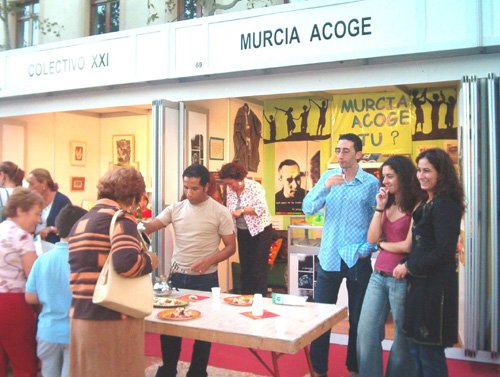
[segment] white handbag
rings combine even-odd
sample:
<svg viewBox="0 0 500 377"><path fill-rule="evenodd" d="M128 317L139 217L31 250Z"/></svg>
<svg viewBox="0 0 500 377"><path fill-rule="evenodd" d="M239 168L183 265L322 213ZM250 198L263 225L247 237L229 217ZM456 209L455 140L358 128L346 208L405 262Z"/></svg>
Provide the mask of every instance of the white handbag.
<svg viewBox="0 0 500 377"><path fill-rule="evenodd" d="M150 314L153 310L153 290L151 274L144 275L139 277L131 278L123 277L115 271L111 258L112 253L110 252L97 281L93 296L93 303L97 304L112 310L137 318L143 318ZM118 217L123 211L119 210L113 216L110 227L110 241ZM141 245L145 246L140 235L141 239Z"/></svg>

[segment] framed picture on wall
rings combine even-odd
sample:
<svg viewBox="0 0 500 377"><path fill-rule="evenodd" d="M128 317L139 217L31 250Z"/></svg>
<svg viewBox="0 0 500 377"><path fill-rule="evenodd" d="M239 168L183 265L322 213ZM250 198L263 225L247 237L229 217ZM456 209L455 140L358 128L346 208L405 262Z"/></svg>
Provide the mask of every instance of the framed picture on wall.
<svg viewBox="0 0 500 377"><path fill-rule="evenodd" d="M191 108L192 109L187 109L187 138L188 152L186 158L186 162L188 166L194 164L199 164L207 166L207 140L208 118L208 110L199 110Z"/></svg>
<svg viewBox="0 0 500 377"><path fill-rule="evenodd" d="M214 160L224 160L224 138L210 137L209 144L209 159Z"/></svg>
<svg viewBox="0 0 500 377"><path fill-rule="evenodd" d="M75 141L71 141L70 144L70 164L74 166L85 166L86 163L87 147L85 142Z"/></svg>
<svg viewBox="0 0 500 377"><path fill-rule="evenodd" d="M70 186L71 191L84 191L85 189L85 177L71 177Z"/></svg>
<svg viewBox="0 0 500 377"><path fill-rule="evenodd" d="M117 165L112 162L109 162L108 169L111 170L112 170L118 167L123 166L129 166L135 168L136 170L140 170L140 166L139 162L135 162L131 163L128 165L122 165L124 164Z"/></svg>
<svg viewBox="0 0 500 377"><path fill-rule="evenodd" d="M134 135L112 135L112 164L115 166L135 166L135 140Z"/></svg>

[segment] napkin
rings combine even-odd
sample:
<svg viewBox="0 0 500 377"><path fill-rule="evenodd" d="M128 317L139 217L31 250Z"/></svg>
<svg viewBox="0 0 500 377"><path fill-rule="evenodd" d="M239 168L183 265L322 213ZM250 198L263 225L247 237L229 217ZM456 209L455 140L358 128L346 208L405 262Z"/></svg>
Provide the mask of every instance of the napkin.
<svg viewBox="0 0 500 377"><path fill-rule="evenodd" d="M278 316L280 315L266 310L264 310L262 316L253 316L251 311L239 313L241 314L255 320L260 319L269 318Z"/></svg>
<svg viewBox="0 0 500 377"><path fill-rule="evenodd" d="M209 298L208 296L197 295L191 294L187 294L182 296L177 298L177 299L186 301L190 302L194 302L201 301L201 300Z"/></svg>

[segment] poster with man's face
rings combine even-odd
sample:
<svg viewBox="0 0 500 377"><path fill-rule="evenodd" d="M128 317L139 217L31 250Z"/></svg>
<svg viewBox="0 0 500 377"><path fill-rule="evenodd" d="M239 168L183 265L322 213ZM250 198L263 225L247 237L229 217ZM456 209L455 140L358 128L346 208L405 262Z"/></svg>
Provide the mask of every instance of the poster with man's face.
<svg viewBox="0 0 500 377"><path fill-rule="evenodd" d="M319 154L320 144L316 141L299 141L297 142L276 143L275 150L275 209L275 214L302 214L302 202L306 194L311 188L313 184L314 174L316 170L316 159L319 166Z"/></svg>

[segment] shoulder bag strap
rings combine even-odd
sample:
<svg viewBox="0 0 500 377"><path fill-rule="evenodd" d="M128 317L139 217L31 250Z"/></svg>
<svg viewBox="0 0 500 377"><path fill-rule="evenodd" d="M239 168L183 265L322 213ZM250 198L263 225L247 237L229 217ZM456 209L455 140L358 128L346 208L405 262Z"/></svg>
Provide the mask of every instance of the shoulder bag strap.
<svg viewBox="0 0 500 377"><path fill-rule="evenodd" d="M110 242L111 243L115 226L117 220L120 215L122 214L123 210L119 210L114 213L114 214L111 221L110 226L109 232Z"/></svg>

